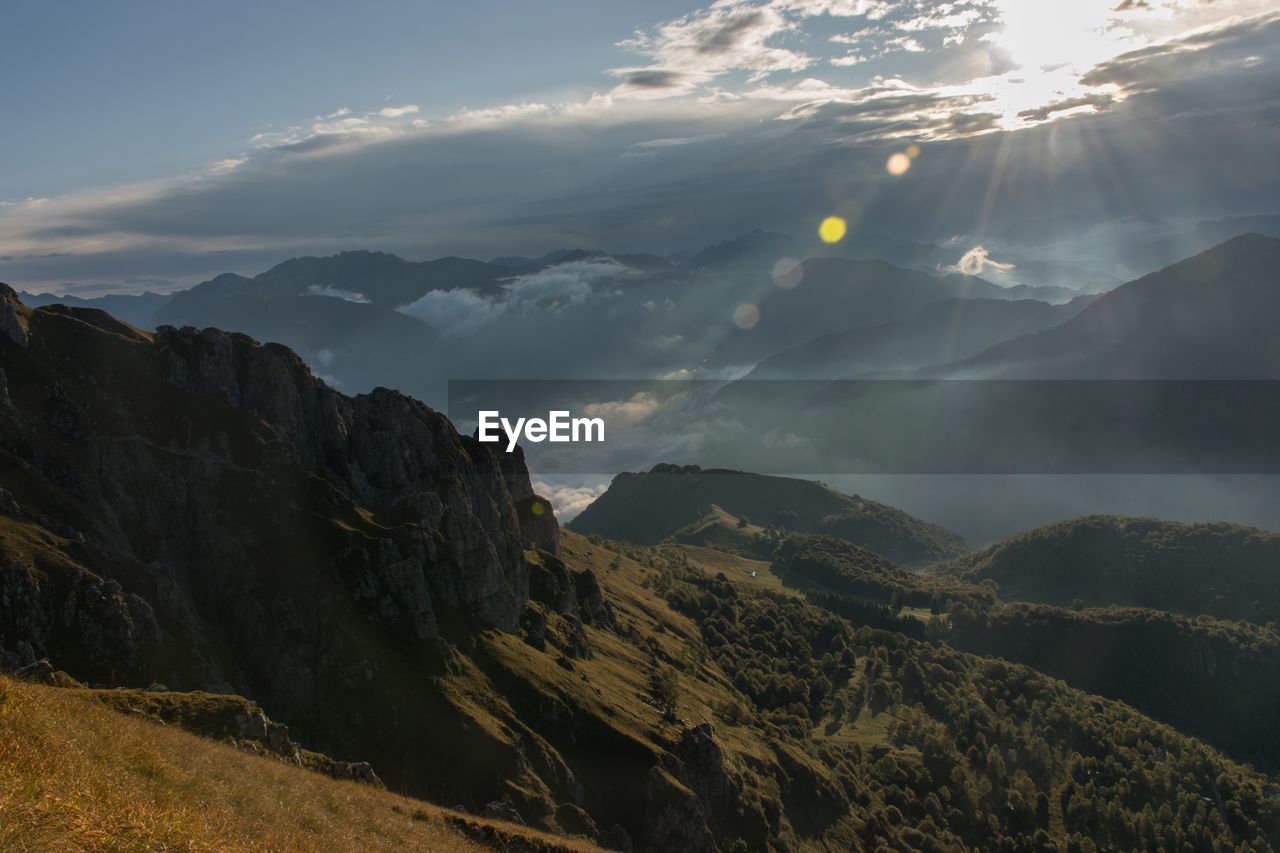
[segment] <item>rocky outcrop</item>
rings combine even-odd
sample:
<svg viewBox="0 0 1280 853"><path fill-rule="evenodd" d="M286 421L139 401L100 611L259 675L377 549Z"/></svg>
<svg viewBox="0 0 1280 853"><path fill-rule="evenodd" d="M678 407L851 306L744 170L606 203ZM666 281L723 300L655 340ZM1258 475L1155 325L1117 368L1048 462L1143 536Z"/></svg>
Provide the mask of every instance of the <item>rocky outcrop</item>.
<svg viewBox="0 0 1280 853"><path fill-rule="evenodd" d="M534 492L528 476L523 449L518 446L511 452L500 454L509 492L516 507L523 548L538 549L554 554L559 554L559 525L555 518L550 500Z"/></svg>
<svg viewBox="0 0 1280 853"><path fill-rule="evenodd" d="M17 293L7 284L0 283L0 332L17 345L25 348L29 342L25 313L18 298Z"/></svg>
<svg viewBox="0 0 1280 853"><path fill-rule="evenodd" d="M527 576L520 553L523 538L508 486L532 493L522 460L517 471L478 442L459 435L443 415L404 395L381 388L353 398L344 396L314 378L297 354L279 345L260 346L246 336L214 330L159 328L155 339L172 384L191 391L224 395L232 405L259 418L286 447L295 463L330 480L362 507L387 509L425 532L416 543L425 562L440 566L429 591L448 608L473 608L485 621L507 630L513 629L528 593ZM428 619L417 626L422 637L435 633ZM544 514L555 524L548 505Z"/></svg>
<svg viewBox="0 0 1280 853"><path fill-rule="evenodd" d="M0 413L0 649L25 647L82 680L109 685L165 685L247 695L314 745L332 754L365 758L410 789L440 735L421 721L445 710L430 680L448 658L446 642L485 628L515 630L530 593L525 545L554 549L557 528L548 503L537 525L522 525L517 505L534 496L523 463L456 432L445 416L387 388L350 398L324 385L291 350L222 331L162 328L148 335L97 311L52 306L31 311L4 288L0 293L0 364L8 400Z"/></svg>

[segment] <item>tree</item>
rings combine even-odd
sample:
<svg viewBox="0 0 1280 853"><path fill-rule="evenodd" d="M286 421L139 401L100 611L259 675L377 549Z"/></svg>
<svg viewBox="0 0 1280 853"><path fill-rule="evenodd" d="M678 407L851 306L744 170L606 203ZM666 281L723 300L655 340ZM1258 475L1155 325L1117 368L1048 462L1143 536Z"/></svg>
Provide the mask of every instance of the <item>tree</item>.
<svg viewBox="0 0 1280 853"><path fill-rule="evenodd" d="M673 717L676 711L680 691L679 674L674 668L664 667L654 676L653 687L654 697L660 707L668 717Z"/></svg>

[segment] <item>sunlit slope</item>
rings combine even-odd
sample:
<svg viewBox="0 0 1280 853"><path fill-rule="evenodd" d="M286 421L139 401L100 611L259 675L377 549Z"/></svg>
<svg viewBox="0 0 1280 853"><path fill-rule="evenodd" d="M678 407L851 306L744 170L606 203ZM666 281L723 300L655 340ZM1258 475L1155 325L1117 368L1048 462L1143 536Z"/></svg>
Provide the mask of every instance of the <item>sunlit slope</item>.
<svg viewBox="0 0 1280 853"><path fill-rule="evenodd" d="M31 684L0 676L0 850L437 850L464 851L489 849L505 839L542 851L593 849L588 845L549 837L527 829L453 812L358 783L337 781L311 771L245 752L144 718L120 714L80 691Z"/></svg>

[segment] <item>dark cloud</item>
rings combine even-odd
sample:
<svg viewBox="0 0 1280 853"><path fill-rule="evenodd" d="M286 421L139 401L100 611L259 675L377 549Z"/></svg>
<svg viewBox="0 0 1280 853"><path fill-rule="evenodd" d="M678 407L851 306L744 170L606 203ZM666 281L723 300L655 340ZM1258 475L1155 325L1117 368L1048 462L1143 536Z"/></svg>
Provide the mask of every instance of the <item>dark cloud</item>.
<svg viewBox="0 0 1280 853"><path fill-rule="evenodd" d="M653 68L617 72L625 86L643 89L656 89L677 88L686 84L690 76L682 72Z"/></svg>
<svg viewBox="0 0 1280 853"><path fill-rule="evenodd" d="M695 48L698 53L715 55L730 52L740 46L753 31L768 25L764 13L755 9L749 9L733 16L702 34Z"/></svg>
<svg viewBox="0 0 1280 853"><path fill-rule="evenodd" d="M1091 107L1099 110L1111 107L1115 102L1114 96L1104 93L1093 93L1058 101L1033 109L1024 110L1018 113L1018 117L1037 122L1045 121L1055 114L1084 107Z"/></svg>

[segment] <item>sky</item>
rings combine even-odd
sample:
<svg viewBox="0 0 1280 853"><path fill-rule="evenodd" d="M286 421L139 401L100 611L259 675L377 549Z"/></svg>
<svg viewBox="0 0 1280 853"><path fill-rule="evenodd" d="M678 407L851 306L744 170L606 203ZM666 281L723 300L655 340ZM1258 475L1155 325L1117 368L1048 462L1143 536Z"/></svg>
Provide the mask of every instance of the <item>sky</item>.
<svg viewBox="0 0 1280 853"><path fill-rule="evenodd" d="M1034 243L1116 222L1280 212L1280 0L720 0L713 2L270 3L18 2L6 5L7 50L0 54L0 157L0 280L35 290L113 281L123 291L183 287L223 271L254 273L291 256L369 247L412 256L537 254L569 246L663 253L689 251L758 227L807 234L829 215L842 216L853 234Z"/></svg>

